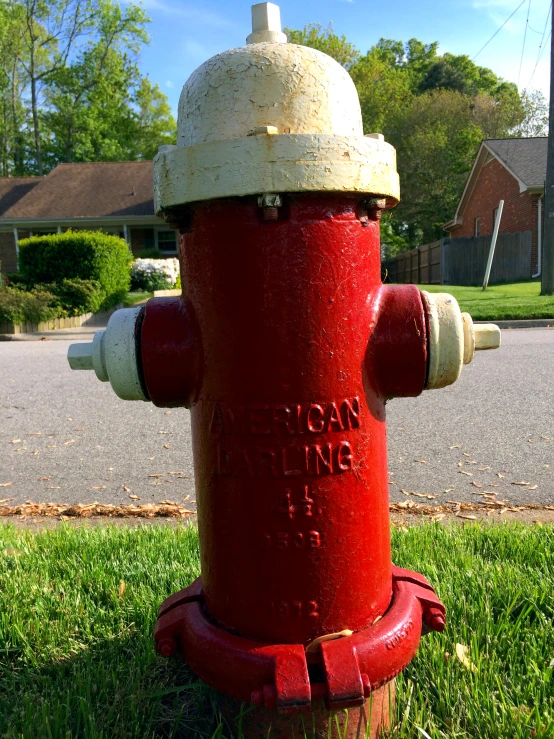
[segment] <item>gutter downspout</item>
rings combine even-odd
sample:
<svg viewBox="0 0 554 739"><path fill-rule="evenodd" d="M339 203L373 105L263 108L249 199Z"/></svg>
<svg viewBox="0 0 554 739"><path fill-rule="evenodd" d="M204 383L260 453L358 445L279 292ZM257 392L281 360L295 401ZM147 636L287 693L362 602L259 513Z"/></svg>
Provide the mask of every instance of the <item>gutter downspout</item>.
<svg viewBox="0 0 554 739"><path fill-rule="evenodd" d="M539 197L538 202L538 216L537 237L538 255L537 268L537 272L531 276L533 280L535 278L540 277L542 270L542 202L541 202L544 197L544 194Z"/></svg>

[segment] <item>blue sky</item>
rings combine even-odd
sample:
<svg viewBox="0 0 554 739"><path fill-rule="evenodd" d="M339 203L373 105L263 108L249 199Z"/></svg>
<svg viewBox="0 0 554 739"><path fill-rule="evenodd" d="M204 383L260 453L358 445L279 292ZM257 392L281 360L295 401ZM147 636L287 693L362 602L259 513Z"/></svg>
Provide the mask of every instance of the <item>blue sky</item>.
<svg viewBox="0 0 554 739"><path fill-rule="evenodd" d="M425 42L439 41L441 51L475 56L491 36L517 7L522 0L398 0L388 3L376 0L283 0L279 3L283 27L301 28L311 22L326 24L332 20L336 33L345 34L363 53L381 37L403 40L415 37ZM139 63L142 71L158 84L168 96L175 113L182 85L195 68L212 55L233 47L244 45L246 36L250 31L250 1L239 0L143 0L143 5L152 21L149 27L151 45L142 51ZM541 38L551 0L525 0L522 6L488 46L476 59L476 63L489 67L498 75L517 83L519 75L520 88L526 87L535 67ZM549 20L544 43L545 48L530 85L539 89L547 96L549 87L549 43L545 44L550 26ZM520 71L524 34L527 29L523 60Z"/></svg>

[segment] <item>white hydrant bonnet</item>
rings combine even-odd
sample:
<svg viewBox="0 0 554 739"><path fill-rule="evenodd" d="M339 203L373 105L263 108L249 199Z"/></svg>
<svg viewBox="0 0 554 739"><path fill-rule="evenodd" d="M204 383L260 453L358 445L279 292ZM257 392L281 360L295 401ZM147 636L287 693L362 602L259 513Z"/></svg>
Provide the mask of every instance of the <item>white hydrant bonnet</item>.
<svg viewBox="0 0 554 739"><path fill-rule="evenodd" d="M385 197L390 208L399 200L399 186L394 148L379 138L364 136L357 90L347 71L327 54L305 46L288 44L280 26L279 8L270 2L252 6L253 30L248 39L248 45L218 54L201 65L189 78L183 88L179 104L177 146L163 146L154 160L154 196L156 212L193 202L225 197L290 192L351 192Z"/></svg>

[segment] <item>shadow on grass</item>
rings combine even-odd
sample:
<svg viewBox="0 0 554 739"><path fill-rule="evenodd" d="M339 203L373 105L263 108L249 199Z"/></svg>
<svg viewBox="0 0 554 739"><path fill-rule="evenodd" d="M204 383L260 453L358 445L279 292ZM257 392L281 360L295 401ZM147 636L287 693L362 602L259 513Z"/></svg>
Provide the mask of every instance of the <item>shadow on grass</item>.
<svg viewBox="0 0 554 739"><path fill-rule="evenodd" d="M0 736L4 738L20 737L31 739L51 738L116 739L139 738L203 739L215 735L223 738L231 735L226 731L221 731L216 692L199 681L180 659L163 659L154 652L152 637L129 632L126 636L97 643L71 656L49 664L20 664L17 650L0 653Z"/></svg>

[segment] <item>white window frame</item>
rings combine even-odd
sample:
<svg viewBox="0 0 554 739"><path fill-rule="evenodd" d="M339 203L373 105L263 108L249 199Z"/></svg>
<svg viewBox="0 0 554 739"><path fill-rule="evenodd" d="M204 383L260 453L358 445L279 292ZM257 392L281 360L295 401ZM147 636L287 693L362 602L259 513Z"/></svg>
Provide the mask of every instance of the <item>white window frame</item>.
<svg viewBox="0 0 554 739"><path fill-rule="evenodd" d="M155 240L155 247L163 254L172 255L177 256L178 252L178 236L176 231L168 228L158 228L154 230ZM165 233L169 232L172 231L175 235L175 250L169 250L165 249L160 245L159 240L159 233Z"/></svg>

